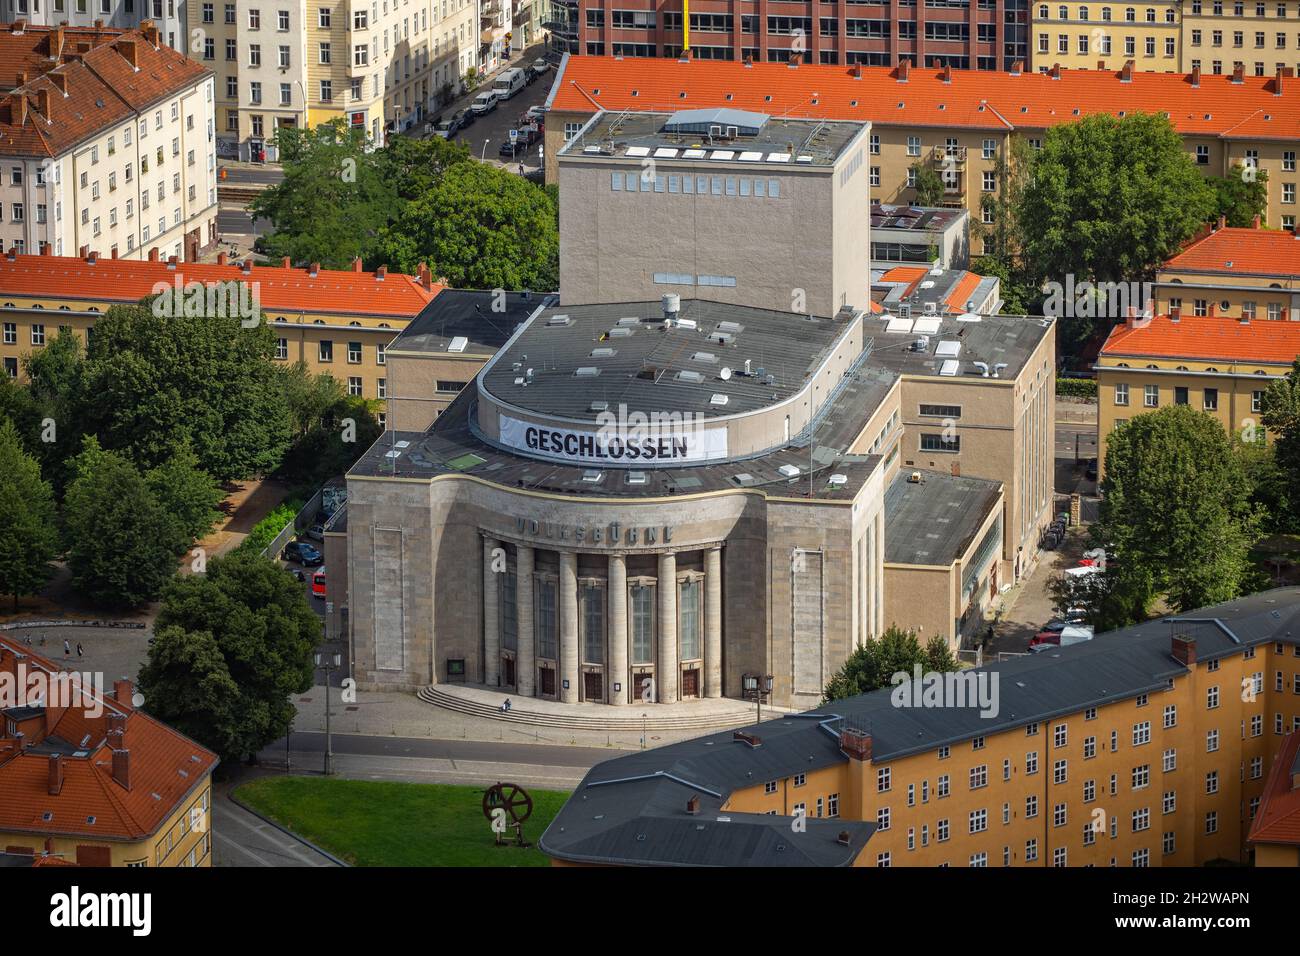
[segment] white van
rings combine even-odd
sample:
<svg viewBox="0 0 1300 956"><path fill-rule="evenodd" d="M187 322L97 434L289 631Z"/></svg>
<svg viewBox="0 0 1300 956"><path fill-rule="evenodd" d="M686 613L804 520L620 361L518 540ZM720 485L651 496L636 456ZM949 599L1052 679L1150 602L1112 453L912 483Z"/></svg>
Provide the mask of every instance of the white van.
<svg viewBox="0 0 1300 956"><path fill-rule="evenodd" d="M499 95L494 91L485 91L477 95L472 102L469 108L471 112L477 115L485 115L496 109L499 101Z"/></svg>
<svg viewBox="0 0 1300 956"><path fill-rule="evenodd" d="M500 100L507 100L526 86L526 77L522 69L514 67L506 70L496 77L493 86L493 90Z"/></svg>

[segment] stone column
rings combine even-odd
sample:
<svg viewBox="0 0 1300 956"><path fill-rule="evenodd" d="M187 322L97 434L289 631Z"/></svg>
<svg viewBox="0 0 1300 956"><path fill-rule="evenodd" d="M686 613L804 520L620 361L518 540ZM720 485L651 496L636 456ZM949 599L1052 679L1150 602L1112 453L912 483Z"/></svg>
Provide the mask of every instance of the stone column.
<svg viewBox="0 0 1300 956"><path fill-rule="evenodd" d="M678 665L676 577L676 565L675 554L667 553L659 555L658 562L657 596L658 606L657 635L658 645L656 676L657 703L675 703L678 699Z"/></svg>
<svg viewBox="0 0 1300 956"><path fill-rule="evenodd" d="M608 699L612 705L626 705L630 697L629 688L630 676L628 664L628 639L626 561L624 555L612 554L608 556L607 589L607 630L609 661L608 680Z"/></svg>
<svg viewBox="0 0 1300 956"><path fill-rule="evenodd" d="M520 545L517 549L516 574L517 639L516 668L517 693L522 697L533 697L536 691L535 636L534 630L533 585L534 552L531 547Z"/></svg>
<svg viewBox="0 0 1300 956"><path fill-rule="evenodd" d="M575 703L579 700L578 685L580 668L579 661L577 580L577 554L572 552L561 552L558 583L559 596L559 654L560 700L565 703Z"/></svg>
<svg viewBox="0 0 1300 956"><path fill-rule="evenodd" d="M714 547L705 550L705 605L704 696L708 698L720 698L723 694L722 667L722 590L721 547Z"/></svg>
<svg viewBox="0 0 1300 956"><path fill-rule="evenodd" d="M483 680L488 687L497 687L500 683L500 637L498 572L493 569L493 553L502 546L496 538L483 537L483 616L484 640Z"/></svg>

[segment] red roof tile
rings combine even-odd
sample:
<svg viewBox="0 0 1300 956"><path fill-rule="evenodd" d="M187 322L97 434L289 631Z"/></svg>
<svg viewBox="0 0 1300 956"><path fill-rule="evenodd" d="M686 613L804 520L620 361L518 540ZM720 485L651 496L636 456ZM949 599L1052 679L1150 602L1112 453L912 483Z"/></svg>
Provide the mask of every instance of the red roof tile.
<svg viewBox="0 0 1300 956"><path fill-rule="evenodd" d="M234 280L253 283L264 312L303 312L414 318L443 287L433 282L427 291L415 276L390 272L380 281L376 273L321 269L313 279L308 269L254 266L246 277L239 265L180 263L173 269L166 262L98 258L93 265L83 258L34 255L0 256L0 295L57 297L97 302L133 303L151 294L159 283L169 286L194 282L209 284Z"/></svg>
<svg viewBox="0 0 1300 956"><path fill-rule="evenodd" d="M1227 227L1216 230L1191 243L1162 267L1162 271L1179 271L1201 273L1249 274L1279 276L1300 279L1300 239L1293 232L1264 229Z"/></svg>
<svg viewBox="0 0 1300 956"><path fill-rule="evenodd" d="M1230 362L1289 365L1300 353L1300 323L1277 321L1256 321L1245 323L1229 318L1183 316L1176 322L1161 314L1147 321L1139 320L1132 329L1121 323L1112 329L1099 355L1104 358L1127 356L1145 358L1215 360Z"/></svg>
<svg viewBox="0 0 1300 956"><path fill-rule="evenodd" d="M1296 760L1300 752L1300 731L1294 731L1285 738L1272 766L1248 839L1252 843L1269 843L1300 844L1300 788L1292 788L1292 775L1300 770Z"/></svg>
<svg viewBox="0 0 1300 956"><path fill-rule="evenodd" d="M965 311L967 301L982 281L984 277L968 271L959 281L945 300L946 306L955 311Z"/></svg>
<svg viewBox="0 0 1300 956"><path fill-rule="evenodd" d="M70 707L60 713L58 708L45 708L39 738L27 741L41 750L17 752L13 740L0 739L0 831L82 835L99 839L139 840L155 832L217 764L218 756L143 712L90 689L103 712L93 717L85 703ZM39 670L49 674L61 672L58 666L15 641L0 638L0 670L16 676L21 662L27 675ZM112 714L125 718L122 748L129 752L129 790L117 782L112 774L113 752L109 732ZM59 746L64 779L58 794L49 794L50 755Z"/></svg>
<svg viewBox="0 0 1300 956"><path fill-rule="evenodd" d="M832 66L692 60L583 56L568 56L552 93L553 110L583 113L607 110L677 111L690 108L727 106L775 115L871 121L877 124L1001 130L1042 129L1095 113L1168 112L1175 128L1183 134L1242 139L1300 139L1300 80L1285 79L1281 94L1274 96L1275 78L1246 77L1238 84L1228 75L1203 75L1195 89L1187 75L1135 72L1127 83L1112 71L1062 70L1058 80L1046 74L954 69L948 83L939 69L911 69L907 81L900 81L891 67L862 67L860 80L852 68Z"/></svg>

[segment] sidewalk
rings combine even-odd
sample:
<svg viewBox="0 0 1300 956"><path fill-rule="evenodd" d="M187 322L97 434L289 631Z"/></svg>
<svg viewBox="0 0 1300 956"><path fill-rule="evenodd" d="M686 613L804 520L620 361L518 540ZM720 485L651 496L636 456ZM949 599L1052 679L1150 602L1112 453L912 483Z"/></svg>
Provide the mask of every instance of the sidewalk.
<svg viewBox="0 0 1300 956"><path fill-rule="evenodd" d="M540 58L547 58L548 49L544 43L538 43L522 51L515 57L509 60L493 71L480 76L478 84L475 88L437 107L427 110L428 122L440 116L446 117L469 106L478 93L490 87L494 78L509 68L525 66ZM419 123L397 134L422 139L434 134L425 131L425 123ZM552 60L552 79L556 64Z"/></svg>

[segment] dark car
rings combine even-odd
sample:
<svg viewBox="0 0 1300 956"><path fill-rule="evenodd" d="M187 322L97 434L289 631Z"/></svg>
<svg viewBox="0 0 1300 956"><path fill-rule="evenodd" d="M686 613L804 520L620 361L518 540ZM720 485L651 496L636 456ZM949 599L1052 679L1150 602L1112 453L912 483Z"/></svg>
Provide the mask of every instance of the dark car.
<svg viewBox="0 0 1300 956"><path fill-rule="evenodd" d="M1096 481L1098 477L1098 459L1094 457L1089 460L1086 467L1085 475L1088 481Z"/></svg>
<svg viewBox="0 0 1300 956"><path fill-rule="evenodd" d="M474 120L476 119L476 115L468 109L463 109L458 111L451 117L451 121L458 124L458 129L463 129L473 124Z"/></svg>
<svg viewBox="0 0 1300 956"><path fill-rule="evenodd" d="M306 567L320 566L323 562L323 556L315 547L305 541L294 541L285 546L281 556L283 560L296 562Z"/></svg>
<svg viewBox="0 0 1300 956"><path fill-rule="evenodd" d="M441 138L449 139L455 135L461 127L454 116L452 119L439 121L433 125L433 134Z"/></svg>

